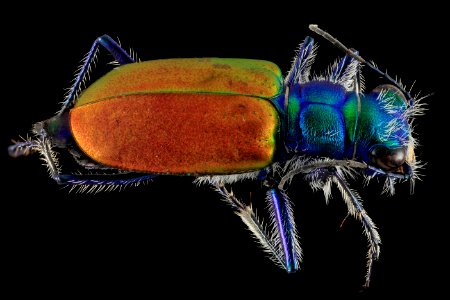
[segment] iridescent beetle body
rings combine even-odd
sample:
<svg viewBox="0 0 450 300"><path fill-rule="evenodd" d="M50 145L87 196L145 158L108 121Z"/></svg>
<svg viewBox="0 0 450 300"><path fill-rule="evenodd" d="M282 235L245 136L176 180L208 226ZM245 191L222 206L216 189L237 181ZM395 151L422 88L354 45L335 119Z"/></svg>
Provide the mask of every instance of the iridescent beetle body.
<svg viewBox="0 0 450 300"><path fill-rule="evenodd" d="M353 177L358 170L368 179L381 175L386 177L386 189L393 192L395 182L399 180L414 180L417 168L410 119L421 112L416 100L397 82L361 57L315 26L309 26L312 30L330 40L347 54L335 63L326 75L312 78L309 73L315 54L313 39L308 37L301 46L292 68L284 80L278 67L271 62L247 59L204 58L200 59L169 59L135 63L133 58L108 36L102 36L93 45L60 112L54 117L33 126L36 139L17 143L8 149L13 157L39 150L47 164L52 178L59 183L71 185L88 191L109 190L115 187L147 181L158 175L186 175L197 176L196 183L211 184L234 209L276 263L290 272L298 270L301 256L291 205L284 190L295 174L303 174L313 189L322 189L328 199L332 182L338 186L351 214L361 221L369 242L367 285L370 279L372 262L378 258L380 239L375 226L363 208L358 194L349 188L346 177ZM224 185L246 179L262 180L267 188L267 200L271 218L269 229L262 226L252 209L234 196ZM80 84L85 78L99 45L111 52L121 66L108 73L79 94ZM61 173L53 148L67 149L79 164L89 170L102 170L103 174L75 175ZM380 86L364 95L360 87L360 64L365 64L386 78L392 84Z"/></svg>

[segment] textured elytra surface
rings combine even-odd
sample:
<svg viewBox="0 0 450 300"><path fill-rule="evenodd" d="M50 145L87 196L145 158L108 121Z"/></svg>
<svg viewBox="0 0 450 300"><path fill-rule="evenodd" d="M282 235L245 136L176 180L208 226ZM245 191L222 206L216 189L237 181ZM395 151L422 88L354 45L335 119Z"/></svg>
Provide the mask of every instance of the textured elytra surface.
<svg viewBox="0 0 450 300"><path fill-rule="evenodd" d="M271 163L275 150L275 141L279 128L279 118L276 110L270 102L259 98L236 95L196 94L169 93L167 94L146 94L122 96L77 107L71 110L70 123L73 135L81 150L97 162L117 168L151 173L174 174L225 174L245 172L266 167Z"/></svg>
<svg viewBox="0 0 450 300"><path fill-rule="evenodd" d="M163 93L167 92L178 93L212 93L246 95L267 98L271 98L281 93L283 89L281 72L277 65L267 61L247 59L223 58L190 58L186 59L163 59L129 64L121 66L111 71L95 82L82 93L75 106L80 106L110 98L124 95L150 93Z"/></svg>

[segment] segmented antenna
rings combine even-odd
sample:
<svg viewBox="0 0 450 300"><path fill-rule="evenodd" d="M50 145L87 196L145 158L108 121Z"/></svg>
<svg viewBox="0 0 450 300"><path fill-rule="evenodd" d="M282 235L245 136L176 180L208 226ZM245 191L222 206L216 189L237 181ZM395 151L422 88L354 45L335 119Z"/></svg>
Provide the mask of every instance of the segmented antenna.
<svg viewBox="0 0 450 300"><path fill-rule="evenodd" d="M387 72L383 72L372 62L367 61L359 55L355 53L348 48L333 36L318 27L318 25L313 24L309 25L309 29L314 32L321 36L330 42L335 46L346 53L348 55L352 57L361 63L366 65L374 71L385 78L398 88L407 96L408 100L408 106L414 106L415 102L415 98L411 96L410 92L405 89L403 85L395 79L390 76Z"/></svg>

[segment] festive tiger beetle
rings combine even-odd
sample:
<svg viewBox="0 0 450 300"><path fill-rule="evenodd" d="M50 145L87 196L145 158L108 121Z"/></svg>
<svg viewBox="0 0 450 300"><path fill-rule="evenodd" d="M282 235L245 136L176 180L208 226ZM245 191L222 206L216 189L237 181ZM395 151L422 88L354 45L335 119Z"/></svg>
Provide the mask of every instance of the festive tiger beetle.
<svg viewBox="0 0 450 300"><path fill-rule="evenodd" d="M413 186L419 165L414 154L415 142L412 133L412 119L422 113L421 105L402 84L361 57L357 51L346 47L336 39L315 25L310 25L310 29L344 51L345 56L334 63L324 75L311 77L310 70L317 50L312 37L307 37L300 46L290 71L284 79L278 66L271 62L261 60L220 58L167 59L139 62L106 34L95 40L80 69L60 111L52 118L35 124L33 128L34 138L20 141L9 147L9 154L14 157L38 151L47 165L51 177L58 183L78 188L82 191L95 192L144 182L161 175L177 175L196 176L195 183L212 185L248 227L274 262L289 272L298 271L302 254L294 221L292 207L285 190L295 175L302 174L314 190L322 189L328 201L332 183L338 187L351 215L362 223L369 245L365 286L369 285L373 261L380 256L380 237L374 224L364 209L359 194L350 188L346 180L360 174L367 180L381 176L386 177L385 190L393 194L395 182L409 180ZM225 186L246 179L262 181L267 189L267 204L271 220L266 228L250 206L239 199ZM100 46L112 54L119 66L81 91ZM53 148L66 149L78 164L86 170L86 174L63 174ZM364 64L389 82L363 94L361 68Z"/></svg>

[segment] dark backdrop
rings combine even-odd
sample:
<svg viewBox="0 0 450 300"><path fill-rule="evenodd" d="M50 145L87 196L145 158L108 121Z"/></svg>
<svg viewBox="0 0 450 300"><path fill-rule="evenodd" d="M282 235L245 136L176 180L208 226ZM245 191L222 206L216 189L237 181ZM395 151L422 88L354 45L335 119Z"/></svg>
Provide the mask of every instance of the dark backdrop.
<svg viewBox="0 0 450 300"><path fill-rule="evenodd" d="M440 144L448 136L445 116L448 106L438 83L443 66L442 41L438 9L419 8L413 13L383 9L335 12L335 18L329 18L316 8L307 9L274 5L263 11L244 11L237 7L231 9L218 6L209 12L188 12L177 6L149 10L136 8L100 13L81 8L58 14L41 7L31 8L29 15L14 13L14 23L3 25L3 70L2 141L2 245L7 285L16 293L69 295L75 293L83 294L89 289L96 295L122 291L127 293L203 295L213 298L230 293L267 296L271 292L301 296L310 293L340 295L376 295L436 293L446 277L439 274L445 263L443 241L445 186L439 182L438 171L445 168L445 147ZM383 243L380 260L375 264L371 289L360 293L365 271L366 242L359 224L350 218L340 230L339 225L346 214L345 205L335 189L329 206L325 205L322 193L315 193L298 177L288 191L295 205L295 212L304 251L303 270L290 276L272 264L253 241L241 222L210 188L193 186L191 178L163 177L148 185L124 191L92 195L69 193L49 179L37 156L16 159L8 158L6 151L11 139L28 133L32 123L51 117L58 109L75 69L95 38L104 33L119 37L124 47L132 47L143 60L178 57L237 57L263 59L277 63L286 75L297 46L309 32L308 23L317 23L349 46L358 49L362 55L401 77L409 85L416 80L414 91L435 92L427 101L429 112L415 123L421 146L416 152L427 164L414 195L409 195L408 184L399 185L395 197L380 196L383 182L374 182L364 189L359 181L351 183L361 191L365 206L379 228ZM319 37L314 36L320 45L314 70L321 73L341 52ZM365 69L368 89L384 83ZM245 197L258 185L246 185L235 189ZM254 191L251 201L262 208L263 194ZM95 77L109 70L101 66Z"/></svg>

